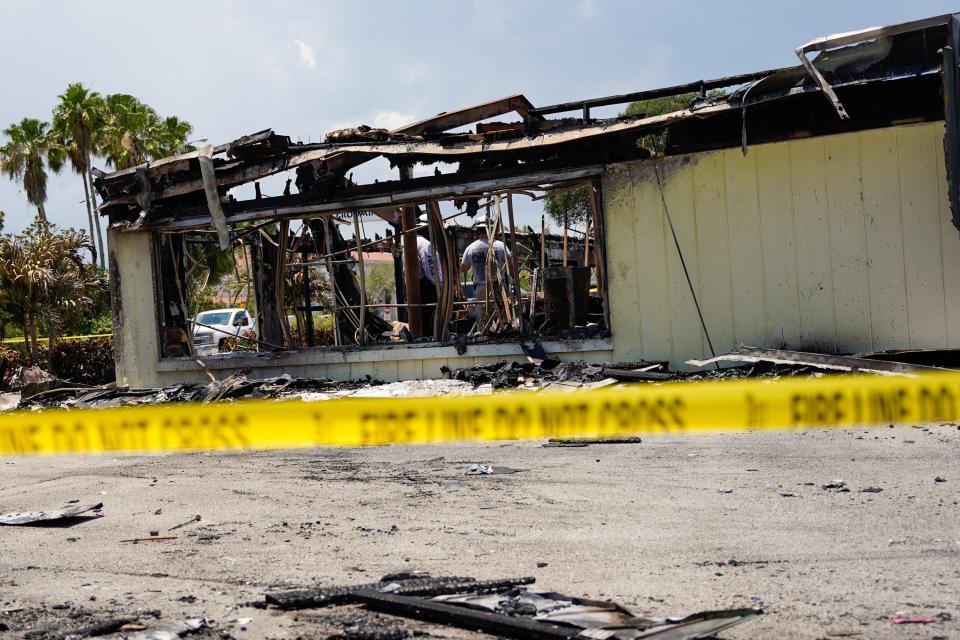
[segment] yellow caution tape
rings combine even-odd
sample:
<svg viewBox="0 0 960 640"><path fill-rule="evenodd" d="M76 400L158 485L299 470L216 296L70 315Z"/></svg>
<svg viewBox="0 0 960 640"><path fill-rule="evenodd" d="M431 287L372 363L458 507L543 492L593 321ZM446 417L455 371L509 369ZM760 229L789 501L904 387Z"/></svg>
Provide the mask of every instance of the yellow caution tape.
<svg viewBox="0 0 960 640"><path fill-rule="evenodd" d="M911 377L831 376L821 378L714 381L632 385L625 388L576 393L514 393L449 398L347 399L314 402L262 400L212 404L170 404L104 409L60 409L0 414L0 454L46 454L125 451L279 449L324 446L355 446L460 441L509 440L555 437L600 437L630 435L677 435L713 432L955 421L960 420L960 372Z"/></svg>

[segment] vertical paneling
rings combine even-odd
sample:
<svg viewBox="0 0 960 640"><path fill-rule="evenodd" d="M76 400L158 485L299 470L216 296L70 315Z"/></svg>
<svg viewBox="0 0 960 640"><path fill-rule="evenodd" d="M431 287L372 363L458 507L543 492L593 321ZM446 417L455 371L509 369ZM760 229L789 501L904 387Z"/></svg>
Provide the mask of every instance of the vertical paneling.
<svg viewBox="0 0 960 640"><path fill-rule="evenodd" d="M829 352L836 350L836 339L830 245L830 230L827 213L825 158L823 138L819 137L789 143L794 219L797 236L797 279L800 311L801 347L807 350Z"/></svg>
<svg viewBox="0 0 960 640"><path fill-rule="evenodd" d="M722 153L712 153L693 164L692 177L697 230L697 251L700 277L699 298L707 327L714 346L718 353L726 352L736 346L734 339L730 252L724 159Z"/></svg>
<svg viewBox="0 0 960 640"><path fill-rule="evenodd" d="M615 167L603 176L603 186L607 257L607 280L611 295L608 296L612 329L617 347L617 359L627 361L640 358L641 341L640 328L641 311L637 283L639 275L638 262L640 258L636 252L635 220L644 214L636 210L633 199L633 171L637 164L631 164Z"/></svg>
<svg viewBox="0 0 960 640"><path fill-rule="evenodd" d="M941 254L944 276L945 313L947 333L947 347L952 348L960 347L960 231L952 224L952 214L949 205L943 141L944 132L943 125L932 129L934 161L937 180L938 208L941 233Z"/></svg>
<svg viewBox="0 0 960 640"><path fill-rule="evenodd" d="M665 235L669 233L662 208L662 203L651 163L645 163L649 170L638 172L632 192L635 212L635 272L639 297L638 311L642 324L642 357L649 360L671 359L673 351L673 339L671 323L671 295L667 267L667 247L664 242Z"/></svg>
<svg viewBox="0 0 960 640"><path fill-rule="evenodd" d="M960 234L950 221L942 146L943 124L931 123L753 146L745 159L737 149L662 160L666 200L717 350L725 350L739 342L763 346L845 351L960 346ZM620 195L606 193L611 244L630 255L609 257L621 271L611 283L611 304L630 331L614 326L617 353L638 353L637 345L620 345L619 337L626 334L640 340L644 357L661 357L668 352L674 365L704 354L705 345L693 302L671 236L660 209L660 193L652 173L654 161L621 164L616 170L634 175L632 183L620 175L614 184ZM617 235L628 230L635 235L631 245ZM639 318L631 316L629 304L638 309Z"/></svg>
<svg viewBox="0 0 960 640"><path fill-rule="evenodd" d="M723 152L725 181L726 205L729 228L729 241L732 277L732 296L734 331L734 342L754 346L766 335L766 319L764 281L762 228L757 185L757 153L749 153L746 157L737 149Z"/></svg>
<svg viewBox="0 0 960 640"><path fill-rule="evenodd" d="M916 348L930 348L946 344L946 327L944 299L937 172L934 162L935 156L931 151L932 136L928 134L928 128L909 127L894 130L897 142L900 172L899 179L907 311L909 331L909 346Z"/></svg>
<svg viewBox="0 0 960 640"><path fill-rule="evenodd" d="M833 305L835 312L837 339L837 349L843 352L863 352L872 350L872 336L870 319L869 278L863 205L859 138L854 135L828 136L824 141L829 220L831 261L833 270Z"/></svg>
<svg viewBox="0 0 960 640"><path fill-rule="evenodd" d="M891 128L860 132L863 191L863 203L866 228L866 244L870 271L869 288L871 326L875 350L903 348L909 345L906 309L906 288L904 276L904 257L900 205L898 157L895 131Z"/></svg>
<svg viewBox="0 0 960 640"><path fill-rule="evenodd" d="M796 231L794 223L790 162L787 144L772 144L755 147L749 153L756 153L758 194L763 242L763 258L767 327L765 346L773 347L784 346L789 348L800 346L801 334L797 274Z"/></svg>
<svg viewBox="0 0 960 640"><path fill-rule="evenodd" d="M701 358L705 353L702 330L696 309L672 235L667 227L663 240L667 257L673 337L671 360L676 366L693 357ZM692 188L692 174L687 163L681 165L677 162L666 164L663 174L665 199L695 292L700 290L696 221ZM651 188L658 189L655 181L651 184Z"/></svg>

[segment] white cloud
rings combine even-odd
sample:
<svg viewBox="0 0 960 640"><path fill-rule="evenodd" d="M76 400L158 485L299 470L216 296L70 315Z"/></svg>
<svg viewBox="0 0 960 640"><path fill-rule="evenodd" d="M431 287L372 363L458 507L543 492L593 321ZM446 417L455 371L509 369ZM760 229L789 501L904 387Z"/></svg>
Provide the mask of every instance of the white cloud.
<svg viewBox="0 0 960 640"><path fill-rule="evenodd" d="M300 63L309 68L314 68L316 64L315 56L313 48L308 45L303 41L296 38L293 42L297 47Z"/></svg>
<svg viewBox="0 0 960 640"><path fill-rule="evenodd" d="M375 128L381 128L389 130L393 130L416 121L415 117L408 114L390 111L383 111L375 114L373 118L371 126Z"/></svg>

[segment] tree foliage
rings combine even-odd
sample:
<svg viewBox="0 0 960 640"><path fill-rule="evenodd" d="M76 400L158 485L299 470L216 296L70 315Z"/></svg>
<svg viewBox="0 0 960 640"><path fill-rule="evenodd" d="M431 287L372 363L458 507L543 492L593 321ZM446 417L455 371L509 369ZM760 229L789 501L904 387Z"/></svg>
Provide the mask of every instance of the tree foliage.
<svg viewBox="0 0 960 640"><path fill-rule="evenodd" d="M192 132L192 124L175 116L161 118L154 109L128 94L113 94L104 99L103 126L96 136L98 153L118 170L129 168L150 160L173 155L183 146L187 136Z"/></svg>
<svg viewBox="0 0 960 640"><path fill-rule="evenodd" d="M571 226L584 223L592 214L588 185L583 187L548 196L544 200L544 210L554 223L560 226L566 225Z"/></svg>
<svg viewBox="0 0 960 640"><path fill-rule="evenodd" d="M649 99L630 103L626 109L621 115L626 117L637 116L651 117L688 109L700 98L698 93L686 93L675 95ZM641 139L640 144L651 152L655 157L664 155L667 139L667 131L645 136ZM706 93L706 99L715 99L726 94L721 90L713 90Z"/></svg>
<svg viewBox="0 0 960 640"><path fill-rule="evenodd" d="M36 362L38 351L38 335L40 326L45 324L50 343L54 346L57 335L97 305L98 298L105 289L102 275L83 264L80 253L88 248L90 240L84 232L71 229L60 230L38 217L22 234L7 234L0 236L0 308L22 329L31 362Z"/></svg>
<svg viewBox="0 0 960 640"><path fill-rule="evenodd" d="M58 173L67 161L83 179L90 237L99 240L101 263L103 268L103 241L95 211L95 196L89 175L94 157L101 157L117 171L174 154L185 149L184 143L192 131L190 123L175 116L162 117L152 108L129 94L100 95L78 83L72 83L60 94L53 110L51 123L31 118L25 118L3 130L6 139L0 148L0 171L24 187L28 201L36 207L41 218L46 220L47 181L49 172ZM90 243L91 254L96 255L96 247Z"/></svg>

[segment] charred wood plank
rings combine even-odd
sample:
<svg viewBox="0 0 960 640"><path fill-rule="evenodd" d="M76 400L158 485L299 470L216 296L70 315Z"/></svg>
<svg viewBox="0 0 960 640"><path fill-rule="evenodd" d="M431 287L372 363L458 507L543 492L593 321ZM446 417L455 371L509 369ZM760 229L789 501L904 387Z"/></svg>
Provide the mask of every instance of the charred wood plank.
<svg viewBox="0 0 960 640"><path fill-rule="evenodd" d="M371 589L355 591L354 598L369 608L383 613L493 634L498 636L528 640L567 640L576 638L581 630L576 628L559 626L522 617L516 617L476 610L460 606L436 602L422 598L384 593Z"/></svg>
<svg viewBox="0 0 960 640"><path fill-rule="evenodd" d="M413 135L420 135L432 132L441 132L454 128L470 124L515 111L522 116L531 115L537 119L543 119L526 97L521 94L516 94L495 100L443 113L400 128L392 132Z"/></svg>
<svg viewBox="0 0 960 640"><path fill-rule="evenodd" d="M573 167L550 164L528 172L502 169L466 176L455 174L414 179L402 183L397 181L385 182L359 189L353 194L330 198L319 196L281 196L243 201L224 205L228 222L232 223L269 217L278 219L345 210L395 207L435 199L442 199L483 193L493 190L499 190L580 179L599 175L602 171L602 164L591 164ZM137 229L143 230L154 229L175 229L208 226L211 218L203 207L167 209L155 204L153 211Z"/></svg>

